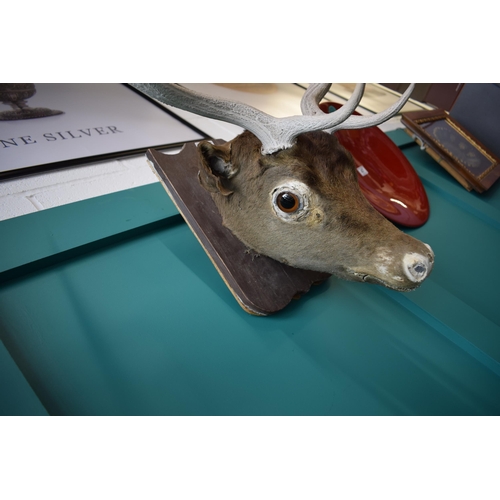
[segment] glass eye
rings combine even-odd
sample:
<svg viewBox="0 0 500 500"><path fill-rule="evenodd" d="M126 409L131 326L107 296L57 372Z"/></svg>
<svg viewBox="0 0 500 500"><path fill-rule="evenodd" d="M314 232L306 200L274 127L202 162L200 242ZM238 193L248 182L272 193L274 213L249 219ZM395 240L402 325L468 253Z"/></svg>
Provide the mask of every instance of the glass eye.
<svg viewBox="0 0 500 500"><path fill-rule="evenodd" d="M297 195L293 193L289 192L281 192L276 199L276 202L280 210L286 213L292 213L299 209L300 205L300 201Z"/></svg>

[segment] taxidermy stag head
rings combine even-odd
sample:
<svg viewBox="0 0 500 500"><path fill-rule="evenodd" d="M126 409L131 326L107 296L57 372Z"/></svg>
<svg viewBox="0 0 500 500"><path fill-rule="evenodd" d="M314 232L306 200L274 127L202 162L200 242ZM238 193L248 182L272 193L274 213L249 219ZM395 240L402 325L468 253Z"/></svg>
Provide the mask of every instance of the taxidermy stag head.
<svg viewBox="0 0 500 500"><path fill-rule="evenodd" d="M132 84L135 88L164 103L211 118L227 121L247 129L240 135L219 147L205 140L198 145L202 165L199 175L200 182L211 194L225 224L250 250L294 267L330 273L344 279L382 284L387 287L403 291L415 290L429 274L433 265L434 255L430 247L398 229L371 206L360 190L354 161L350 153L342 147L333 132L340 129L363 128L378 125L400 111L413 89L412 85L395 104L381 113L370 116L351 116L363 96L364 84L359 84L345 105L334 113L324 114L318 106L331 84L310 84L301 102L302 116L275 118L248 105L197 93L176 84Z"/></svg>

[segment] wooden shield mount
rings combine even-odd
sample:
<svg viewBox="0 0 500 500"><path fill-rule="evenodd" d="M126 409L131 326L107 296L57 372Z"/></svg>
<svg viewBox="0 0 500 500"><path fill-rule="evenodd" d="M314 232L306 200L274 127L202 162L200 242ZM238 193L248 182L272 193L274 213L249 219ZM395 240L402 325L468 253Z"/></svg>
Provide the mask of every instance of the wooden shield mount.
<svg viewBox="0 0 500 500"><path fill-rule="evenodd" d="M293 268L262 255L257 257L248 252L246 246L228 229L222 225L222 219L210 195L198 182L200 163L195 143L184 144L182 151L174 156L151 149L147 151L147 159L175 205L202 246L226 284L242 308L250 314L266 316L284 308L294 299L308 292L311 286L325 281L330 275L323 273ZM223 144L225 141L217 140L214 144Z"/></svg>

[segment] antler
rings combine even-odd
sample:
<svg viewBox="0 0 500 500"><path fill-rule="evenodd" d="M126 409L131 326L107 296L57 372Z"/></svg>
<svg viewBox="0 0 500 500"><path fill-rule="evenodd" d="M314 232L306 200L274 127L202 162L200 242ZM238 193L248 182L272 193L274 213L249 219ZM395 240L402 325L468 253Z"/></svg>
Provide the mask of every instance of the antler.
<svg viewBox="0 0 500 500"><path fill-rule="evenodd" d="M337 125L348 118L357 106L363 94L365 84L358 84L349 100L341 109L333 113L314 116L297 116L278 118L269 115L249 105L192 91L177 84L136 84L130 84L135 88L161 102L207 117L222 120L243 127L256 135L262 143L262 154L269 154L292 146L296 137L304 132L328 129Z"/></svg>
<svg viewBox="0 0 500 500"><path fill-rule="evenodd" d="M348 126L343 128L358 128L372 126L371 117L359 117L351 116L361 100L364 90L365 84L357 84L353 93L347 102L338 110L329 114L325 114L319 109L318 104L328 90L331 84L312 84L303 97L301 105L304 115L281 118L271 116L249 105L243 103L192 91L177 84L156 84L134 83L133 87L163 103L210 118L221 120L240 126L255 134L262 143L262 154L271 154L279 150L290 148L294 143L297 136L306 132L321 130L333 131L343 127L342 123L349 122ZM379 124L394 115L406 100L397 109L393 106L384 112L379 114L380 119Z"/></svg>
<svg viewBox="0 0 500 500"><path fill-rule="evenodd" d="M397 102L382 112L368 116L351 116L341 123L327 130L329 133L343 129L355 129L371 127L378 125L388 120L400 111L409 98L416 84L411 84ZM331 84L310 84L301 101L301 109L304 115L315 116L325 113L317 106L321 100L327 93Z"/></svg>

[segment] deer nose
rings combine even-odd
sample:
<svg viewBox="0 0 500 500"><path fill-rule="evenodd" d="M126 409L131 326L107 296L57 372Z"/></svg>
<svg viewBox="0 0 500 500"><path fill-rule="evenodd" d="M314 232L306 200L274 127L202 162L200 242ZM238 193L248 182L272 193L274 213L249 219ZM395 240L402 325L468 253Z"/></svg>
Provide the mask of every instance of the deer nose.
<svg viewBox="0 0 500 500"><path fill-rule="evenodd" d="M405 274L409 280L415 283L420 283L427 277L432 269L434 258L434 253L429 245L425 244L428 249L427 255L423 255L419 253L407 253L403 259L403 268Z"/></svg>

